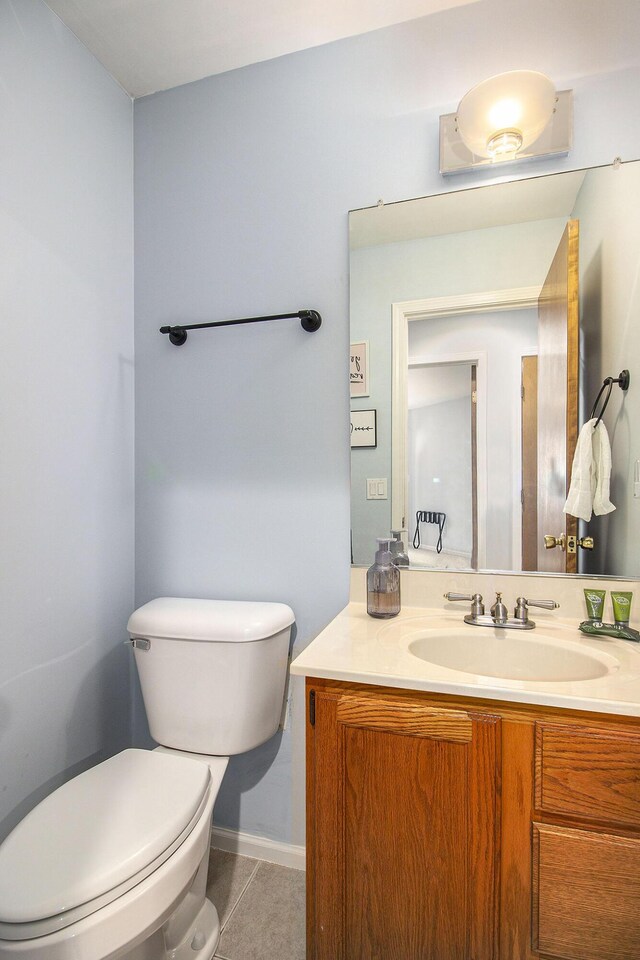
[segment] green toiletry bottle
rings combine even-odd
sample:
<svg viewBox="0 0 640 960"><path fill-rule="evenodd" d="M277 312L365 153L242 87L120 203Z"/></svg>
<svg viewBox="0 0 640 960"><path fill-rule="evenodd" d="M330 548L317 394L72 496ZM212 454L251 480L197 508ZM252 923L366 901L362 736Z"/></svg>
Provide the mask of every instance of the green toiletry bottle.
<svg viewBox="0 0 640 960"><path fill-rule="evenodd" d="M604 611L604 603L606 595L606 590L584 589L584 594L589 622L594 625L601 625Z"/></svg>
<svg viewBox="0 0 640 960"><path fill-rule="evenodd" d="M629 627L632 593L623 591L612 591L611 594L614 617L614 624L617 629L623 630Z"/></svg>

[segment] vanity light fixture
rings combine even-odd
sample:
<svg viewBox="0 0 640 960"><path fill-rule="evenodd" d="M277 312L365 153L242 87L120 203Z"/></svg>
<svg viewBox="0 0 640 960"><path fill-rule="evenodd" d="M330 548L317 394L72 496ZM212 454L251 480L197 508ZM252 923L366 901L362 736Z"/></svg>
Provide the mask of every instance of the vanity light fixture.
<svg viewBox="0 0 640 960"><path fill-rule="evenodd" d="M519 70L497 75L473 87L462 99L455 114L440 116L440 172L445 175L498 163L509 163L538 157L567 155L572 145L572 90L556 91L552 81L543 74L535 71Z"/></svg>

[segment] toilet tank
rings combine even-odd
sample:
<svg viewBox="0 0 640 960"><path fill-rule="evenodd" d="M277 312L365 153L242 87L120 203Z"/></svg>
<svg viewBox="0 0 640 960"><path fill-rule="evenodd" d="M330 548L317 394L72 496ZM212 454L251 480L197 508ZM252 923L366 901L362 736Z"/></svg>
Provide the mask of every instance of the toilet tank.
<svg viewBox="0 0 640 960"><path fill-rule="evenodd" d="M280 603L171 598L158 598L137 609L129 619L128 630L134 645L135 658L151 735L160 744L175 749L205 754L225 756L246 752L266 741L277 731L281 717L287 672L290 635L294 615L289 606Z"/></svg>

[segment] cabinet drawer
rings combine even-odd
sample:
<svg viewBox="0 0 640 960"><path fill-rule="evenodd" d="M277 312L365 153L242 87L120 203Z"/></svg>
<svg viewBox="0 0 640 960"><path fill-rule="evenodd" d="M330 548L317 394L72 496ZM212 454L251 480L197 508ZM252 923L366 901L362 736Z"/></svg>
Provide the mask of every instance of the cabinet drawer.
<svg viewBox="0 0 640 960"><path fill-rule="evenodd" d="M595 728L582 728L543 723L536 723L535 775L535 807L542 812L640 828L640 735L621 733Z"/></svg>
<svg viewBox="0 0 640 960"><path fill-rule="evenodd" d="M533 823L533 947L543 955L564 960L637 960L640 955L640 840L551 825Z"/></svg>

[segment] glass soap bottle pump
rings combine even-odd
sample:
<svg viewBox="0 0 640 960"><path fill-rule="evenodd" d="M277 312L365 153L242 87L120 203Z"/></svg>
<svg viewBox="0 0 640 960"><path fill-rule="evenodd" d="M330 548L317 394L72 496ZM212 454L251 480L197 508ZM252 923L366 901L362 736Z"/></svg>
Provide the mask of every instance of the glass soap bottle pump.
<svg viewBox="0 0 640 960"><path fill-rule="evenodd" d="M402 531L391 530L392 538L391 545L392 562L399 567L409 567L410 563L408 555L405 551L404 544L402 538Z"/></svg>
<svg viewBox="0 0 640 960"><path fill-rule="evenodd" d="M390 618L397 615L400 611L400 570L392 561L392 555L390 550L391 540L387 538L377 538L378 549L375 555L375 563L367 570L367 611L370 616L377 618Z"/></svg>

